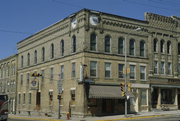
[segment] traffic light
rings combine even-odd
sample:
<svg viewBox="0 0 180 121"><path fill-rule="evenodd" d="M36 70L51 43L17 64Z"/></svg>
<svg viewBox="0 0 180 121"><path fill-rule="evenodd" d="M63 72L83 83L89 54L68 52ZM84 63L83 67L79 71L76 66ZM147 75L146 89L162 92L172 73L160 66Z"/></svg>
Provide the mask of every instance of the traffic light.
<svg viewBox="0 0 180 121"><path fill-rule="evenodd" d="M121 94L123 97L127 94L126 93L124 89L124 84L121 83L120 85L121 89Z"/></svg>
<svg viewBox="0 0 180 121"><path fill-rule="evenodd" d="M32 77L39 77L43 75L38 73L34 73L33 72Z"/></svg>

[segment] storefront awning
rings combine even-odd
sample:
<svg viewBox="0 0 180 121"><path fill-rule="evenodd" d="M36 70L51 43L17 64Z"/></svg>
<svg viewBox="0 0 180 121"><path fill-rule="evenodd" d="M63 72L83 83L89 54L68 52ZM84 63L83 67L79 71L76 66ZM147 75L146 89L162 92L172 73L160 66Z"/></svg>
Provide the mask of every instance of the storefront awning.
<svg viewBox="0 0 180 121"><path fill-rule="evenodd" d="M91 85L89 91L89 98L93 98L106 99L120 99L125 98L122 96L121 87L119 86L105 86L95 85ZM132 93L128 92L127 95L131 96L129 97L134 97Z"/></svg>

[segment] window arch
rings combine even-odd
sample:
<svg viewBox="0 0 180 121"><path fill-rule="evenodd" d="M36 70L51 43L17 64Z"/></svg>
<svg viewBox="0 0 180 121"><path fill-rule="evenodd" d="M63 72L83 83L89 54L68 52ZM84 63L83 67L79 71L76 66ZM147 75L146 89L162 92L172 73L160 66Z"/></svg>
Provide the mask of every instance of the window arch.
<svg viewBox="0 0 180 121"><path fill-rule="evenodd" d="M105 37L104 44L104 48L105 52L110 52L110 46L111 42L109 41L111 41L111 37L108 35L106 36Z"/></svg>
<svg viewBox="0 0 180 121"><path fill-rule="evenodd" d="M54 44L52 42L50 50L51 55L50 56L52 60L54 57Z"/></svg>
<svg viewBox="0 0 180 121"><path fill-rule="evenodd" d="M97 37L95 33L92 33L90 36L90 50L95 51L96 51L96 48L97 44L96 46Z"/></svg>
<svg viewBox="0 0 180 121"><path fill-rule="evenodd" d="M122 37L121 36L118 40L118 54L124 54L124 38Z"/></svg>
<svg viewBox="0 0 180 121"><path fill-rule="evenodd" d="M42 61L45 61L45 49L46 48L42 47Z"/></svg>
<svg viewBox="0 0 180 121"><path fill-rule="evenodd" d="M31 65L30 64L30 53L28 53L27 56L27 66Z"/></svg>
<svg viewBox="0 0 180 121"><path fill-rule="evenodd" d="M180 55L180 41L178 44L178 55Z"/></svg>
<svg viewBox="0 0 180 121"><path fill-rule="evenodd" d="M154 52L157 52L158 50L158 40L156 39L155 38L153 42L154 46L153 45L154 49Z"/></svg>
<svg viewBox="0 0 180 121"><path fill-rule="evenodd" d="M64 40L61 40L60 44L61 48L61 56L64 56Z"/></svg>
<svg viewBox="0 0 180 121"><path fill-rule="evenodd" d="M145 42L146 41L142 40L140 42L140 56L144 57L145 55Z"/></svg>
<svg viewBox="0 0 180 121"><path fill-rule="evenodd" d="M72 37L72 51L73 53L76 52L76 36L74 34Z"/></svg>
<svg viewBox="0 0 180 121"><path fill-rule="evenodd" d="M135 40L134 39L130 39L129 46L129 55L135 55Z"/></svg>
<svg viewBox="0 0 180 121"><path fill-rule="evenodd" d="M168 41L167 44L167 53L170 54L171 54L171 41Z"/></svg>
<svg viewBox="0 0 180 121"><path fill-rule="evenodd" d="M37 50L35 50L34 53L34 64L37 64Z"/></svg>
<svg viewBox="0 0 180 121"><path fill-rule="evenodd" d="M160 49L161 53L164 53L165 51L165 47L164 49L165 45L164 47L165 43L165 42L166 41L162 40L160 42Z"/></svg>

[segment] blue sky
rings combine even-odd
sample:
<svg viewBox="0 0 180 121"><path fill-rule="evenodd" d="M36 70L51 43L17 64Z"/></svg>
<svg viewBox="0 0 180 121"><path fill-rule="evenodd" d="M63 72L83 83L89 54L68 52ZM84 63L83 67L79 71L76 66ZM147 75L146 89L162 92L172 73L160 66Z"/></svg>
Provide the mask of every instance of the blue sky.
<svg viewBox="0 0 180 121"><path fill-rule="evenodd" d="M118 15L137 19L144 20L144 13L147 12L157 13L158 14L168 16L172 16L174 15L180 17L180 0L0 0L0 55L0 59L2 59L17 53L16 43L20 41L29 36L66 17L73 13L85 8L96 10L104 12Z"/></svg>

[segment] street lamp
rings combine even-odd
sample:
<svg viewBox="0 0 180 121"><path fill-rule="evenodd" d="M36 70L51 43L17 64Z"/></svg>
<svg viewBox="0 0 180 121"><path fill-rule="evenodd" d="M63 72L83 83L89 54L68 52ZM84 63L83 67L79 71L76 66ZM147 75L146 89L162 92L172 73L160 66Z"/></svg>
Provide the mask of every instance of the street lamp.
<svg viewBox="0 0 180 121"><path fill-rule="evenodd" d="M130 33L128 32L127 36L125 36L125 45L124 43L125 49L124 48L125 52L125 85L124 83L125 90L124 88L125 92L125 117L127 117L127 99L128 101L127 96L127 70L129 74L129 70L131 69L127 69L127 49L126 45L127 43L127 39ZM142 31L142 28L139 27L134 30L135 31Z"/></svg>

